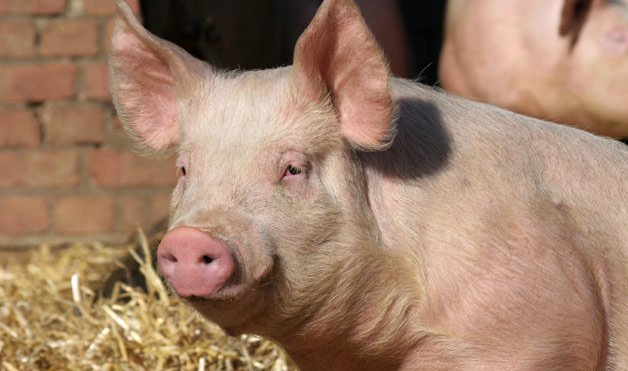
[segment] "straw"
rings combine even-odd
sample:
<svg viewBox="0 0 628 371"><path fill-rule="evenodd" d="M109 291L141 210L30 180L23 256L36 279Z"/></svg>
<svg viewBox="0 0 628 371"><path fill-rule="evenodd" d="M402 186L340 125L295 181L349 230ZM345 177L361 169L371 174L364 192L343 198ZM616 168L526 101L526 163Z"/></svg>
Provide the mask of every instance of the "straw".
<svg viewBox="0 0 628 371"><path fill-rule="evenodd" d="M106 247L99 243L79 244L60 250L45 245L28 254L26 260L20 263L17 259L0 262L0 370L267 370L280 371L297 369L279 346L257 336L247 334L237 338L227 337L218 326L202 318L194 311L169 294L152 266L149 242L154 243L154 238L147 239L141 231L138 235L139 249L129 245L122 247ZM143 289L121 282L115 282L108 297L99 295L99 290L110 273L130 257L136 260L147 287Z"/></svg>

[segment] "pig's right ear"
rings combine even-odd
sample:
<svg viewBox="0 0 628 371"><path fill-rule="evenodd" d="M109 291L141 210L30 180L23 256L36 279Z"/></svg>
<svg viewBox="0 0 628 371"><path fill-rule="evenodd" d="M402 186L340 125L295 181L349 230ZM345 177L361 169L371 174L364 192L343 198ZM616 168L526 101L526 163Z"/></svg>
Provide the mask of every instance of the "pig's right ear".
<svg viewBox="0 0 628 371"><path fill-rule="evenodd" d="M209 70L205 64L191 56L178 46L152 35L141 26L124 0L117 0L117 12L112 40L109 64L110 86L114 103L121 121L125 129L140 148L152 153L165 152L175 146L180 136L177 113L182 104L182 99L191 95L202 74Z"/></svg>

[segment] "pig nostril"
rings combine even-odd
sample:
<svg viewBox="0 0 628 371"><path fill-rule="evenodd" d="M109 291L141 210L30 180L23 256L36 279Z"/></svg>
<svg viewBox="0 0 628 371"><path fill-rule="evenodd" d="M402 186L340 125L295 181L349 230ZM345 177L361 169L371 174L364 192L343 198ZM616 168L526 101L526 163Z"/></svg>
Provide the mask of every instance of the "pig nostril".
<svg viewBox="0 0 628 371"><path fill-rule="evenodd" d="M213 262L213 259L210 257L206 255L203 255L202 258L203 263L205 264L209 264Z"/></svg>
<svg viewBox="0 0 628 371"><path fill-rule="evenodd" d="M173 255L171 254L167 254L163 256L163 258L173 263L175 263L177 262L177 258Z"/></svg>

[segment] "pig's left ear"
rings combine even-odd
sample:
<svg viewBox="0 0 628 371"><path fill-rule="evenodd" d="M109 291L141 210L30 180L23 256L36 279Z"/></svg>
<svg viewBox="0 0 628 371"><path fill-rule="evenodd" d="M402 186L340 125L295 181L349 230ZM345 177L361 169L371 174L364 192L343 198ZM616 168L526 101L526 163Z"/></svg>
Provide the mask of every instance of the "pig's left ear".
<svg viewBox="0 0 628 371"><path fill-rule="evenodd" d="M299 93L313 100L320 99L330 93L339 119L341 132L352 145L365 150L376 150L385 147L391 140L391 130L393 115L393 105L389 90L389 70L387 62L374 37L369 30L353 0L325 0L311 23L298 40L295 50L293 71Z"/></svg>

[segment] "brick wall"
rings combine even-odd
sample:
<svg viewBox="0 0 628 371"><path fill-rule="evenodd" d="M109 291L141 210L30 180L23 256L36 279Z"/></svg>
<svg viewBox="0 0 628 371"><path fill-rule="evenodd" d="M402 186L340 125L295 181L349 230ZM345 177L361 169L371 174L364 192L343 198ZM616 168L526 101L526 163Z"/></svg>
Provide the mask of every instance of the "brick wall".
<svg viewBox="0 0 628 371"><path fill-rule="evenodd" d="M132 153L111 104L107 84L107 56L115 9L114 0L0 0L0 246L18 246L81 240L121 241L138 226L146 227L166 215L169 192L175 181L173 160L143 159ZM129 4L138 12L138 0L128 0Z"/></svg>

